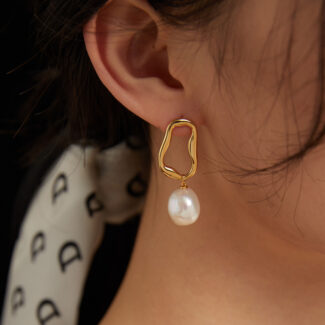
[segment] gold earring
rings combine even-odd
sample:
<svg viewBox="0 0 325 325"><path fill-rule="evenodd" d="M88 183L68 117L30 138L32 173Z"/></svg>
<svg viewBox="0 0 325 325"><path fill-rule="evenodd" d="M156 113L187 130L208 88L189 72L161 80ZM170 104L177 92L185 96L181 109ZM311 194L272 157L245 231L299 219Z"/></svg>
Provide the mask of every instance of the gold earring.
<svg viewBox="0 0 325 325"><path fill-rule="evenodd" d="M176 119L170 123L167 127L163 141L159 151L158 158L159 167L166 176L181 181L180 188L176 190L170 195L168 203L168 211L171 218L176 225L189 225L193 223L198 219L200 211L200 204L197 196L193 190L186 185L185 181L196 173L197 167L197 131L195 125L190 121L186 119ZM182 126L186 126L191 127L192 133L188 142L188 149L191 159L192 164L190 170L187 174L183 175L179 173L174 169L164 164L164 157L171 142L172 132L175 127L179 127Z"/></svg>

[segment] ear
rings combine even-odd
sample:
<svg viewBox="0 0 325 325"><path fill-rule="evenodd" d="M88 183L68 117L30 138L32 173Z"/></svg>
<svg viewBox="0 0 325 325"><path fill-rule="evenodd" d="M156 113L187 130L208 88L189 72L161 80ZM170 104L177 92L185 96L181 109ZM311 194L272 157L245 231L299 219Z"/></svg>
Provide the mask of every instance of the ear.
<svg viewBox="0 0 325 325"><path fill-rule="evenodd" d="M167 25L162 24L160 18L153 8L144 0L111 0L102 8L98 11L84 27L84 40L89 57L101 81L116 99L128 109L154 126L164 130L172 120L183 117L195 121L194 109L192 102L186 95L184 84L180 79L173 76L170 67L173 60L177 60L173 54L171 34L168 30Z"/></svg>

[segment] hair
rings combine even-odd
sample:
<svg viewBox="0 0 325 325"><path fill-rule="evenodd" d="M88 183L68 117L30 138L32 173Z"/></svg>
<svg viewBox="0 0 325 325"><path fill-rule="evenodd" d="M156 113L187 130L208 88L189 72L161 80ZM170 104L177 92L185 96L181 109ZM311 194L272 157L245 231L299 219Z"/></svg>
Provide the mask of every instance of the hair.
<svg viewBox="0 0 325 325"><path fill-rule="evenodd" d="M34 88L25 106L21 111L23 120L18 133L25 129L30 116L37 114L37 123L42 124L43 135L38 137L32 147L24 157L24 161L28 163L32 162L37 153L44 149L49 139L56 139L56 145L66 146L71 143L77 142L84 143L93 143L102 148L110 146L133 135L139 136L148 142L149 136L147 123L133 114L119 103L101 83L90 61L85 48L82 31L85 24L107 1L103 0L31 0L34 20L33 24L35 43L39 58L43 64L43 68L36 77ZM223 5L232 0L148 0L151 6L160 14L163 22L181 28L204 28L223 10ZM320 95L310 135L300 150L277 163L262 169L241 169L242 175L246 175L277 170L284 168L291 162L301 159L307 151L318 144L324 135L325 131L325 126L318 132L323 111L323 96ZM320 25L319 93L324 94L324 57L325 5L323 0ZM289 59L292 40L288 46ZM41 106L41 112L38 111Z"/></svg>

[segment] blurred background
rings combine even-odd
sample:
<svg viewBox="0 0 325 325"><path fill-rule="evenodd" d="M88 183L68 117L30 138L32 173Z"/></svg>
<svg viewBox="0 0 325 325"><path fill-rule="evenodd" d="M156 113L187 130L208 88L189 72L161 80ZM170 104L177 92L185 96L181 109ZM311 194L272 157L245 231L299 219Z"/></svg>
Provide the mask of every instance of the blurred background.
<svg viewBox="0 0 325 325"><path fill-rule="evenodd" d="M1 50L1 89L0 132L1 153L0 166L2 186L1 191L1 225L0 248L1 252L0 275L0 310L2 310L3 301L5 290L7 275L13 242L16 235L17 225L12 217L14 206L14 202L17 192L26 172L26 168L19 163L20 152L38 132L32 132L23 136L19 134L15 136L21 124L18 118L19 109L26 98L28 90L31 86L31 78L34 72L38 69L37 60L29 60L33 55L32 41L33 37L30 26L31 18L28 0L23 1L11 0L2 2L0 30Z"/></svg>
<svg viewBox="0 0 325 325"><path fill-rule="evenodd" d="M19 227L34 193L47 169L59 154L61 149L55 136L49 139L44 136L46 130L55 122L46 115L49 106L56 94L51 87L40 93L39 99L29 99L39 77L39 72L43 72L46 64L34 47L34 39L33 24L37 18L32 15L32 0L10 0L3 3L1 7L0 33L1 47L0 75L1 81L0 137L1 149L0 169L2 182L1 195L0 252L1 256L0 271L0 319L2 311L8 272L13 246L19 232ZM94 258L85 286L85 292L80 305L79 324L98 324L114 297L125 273L132 249L139 222L139 216L124 225L106 225L104 239ZM41 153L36 155L31 149L37 139L44 140ZM31 152L34 160L27 168L26 155ZM30 112L26 111L25 103L29 107L38 107ZM124 137L123 133L118 137L119 141ZM62 138L60 133L57 138Z"/></svg>

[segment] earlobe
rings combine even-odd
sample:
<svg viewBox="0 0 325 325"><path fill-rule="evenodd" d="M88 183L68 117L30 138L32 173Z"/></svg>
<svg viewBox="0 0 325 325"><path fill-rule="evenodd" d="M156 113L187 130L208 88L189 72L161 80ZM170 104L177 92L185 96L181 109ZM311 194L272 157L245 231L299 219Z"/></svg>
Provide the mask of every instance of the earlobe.
<svg viewBox="0 0 325 325"><path fill-rule="evenodd" d="M168 43L159 24L159 18L147 2L140 0L127 0L117 1L113 0L98 12L84 27L84 38L87 51L91 61L101 81L117 100L128 109L154 126L164 130L170 121L183 116L190 118L186 112L189 106L182 83L171 75L169 67L170 52L168 54Z"/></svg>

